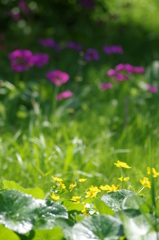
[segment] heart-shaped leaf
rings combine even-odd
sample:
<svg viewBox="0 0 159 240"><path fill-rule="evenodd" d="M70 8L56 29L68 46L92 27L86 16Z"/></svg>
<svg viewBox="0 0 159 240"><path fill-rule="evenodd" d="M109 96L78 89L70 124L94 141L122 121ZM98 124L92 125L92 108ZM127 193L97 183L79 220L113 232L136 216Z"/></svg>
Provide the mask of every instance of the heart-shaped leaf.
<svg viewBox="0 0 159 240"><path fill-rule="evenodd" d="M120 220L115 218L115 217L104 215L96 215L98 216L94 216L86 218L82 221L81 222L74 225L73 230L73 240L89 240L91 239L96 240L107 239L111 239L116 240L114 239L119 239L120 236L123 236L123 229L122 224Z"/></svg>

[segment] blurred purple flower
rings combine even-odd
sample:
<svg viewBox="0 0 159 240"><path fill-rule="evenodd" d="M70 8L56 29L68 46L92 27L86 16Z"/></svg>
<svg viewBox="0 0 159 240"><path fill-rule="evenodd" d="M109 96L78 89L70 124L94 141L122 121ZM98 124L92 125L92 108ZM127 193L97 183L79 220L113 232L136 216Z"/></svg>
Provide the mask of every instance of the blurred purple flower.
<svg viewBox="0 0 159 240"><path fill-rule="evenodd" d="M110 46L105 45L103 46L103 50L106 54L110 55L111 54L117 54L115 53L119 54L123 54L123 50L121 46L114 46L116 45Z"/></svg>
<svg viewBox="0 0 159 240"><path fill-rule="evenodd" d="M129 79L129 77L125 75L119 74L117 74L113 77L118 81L130 80Z"/></svg>
<svg viewBox="0 0 159 240"><path fill-rule="evenodd" d="M35 65L40 68L44 66L43 65L49 64L48 63L49 59L49 55L45 53L40 53L38 52L34 54L32 58L32 60L34 64Z"/></svg>
<svg viewBox="0 0 159 240"><path fill-rule="evenodd" d="M2 33L0 33L0 40L3 40L4 38L4 34Z"/></svg>
<svg viewBox="0 0 159 240"><path fill-rule="evenodd" d="M47 39L39 39L39 44L45 47L54 48L57 52L61 51L61 47L56 43L54 39L50 38L45 38Z"/></svg>
<svg viewBox="0 0 159 240"><path fill-rule="evenodd" d="M18 49L9 54L9 58L11 62L11 67L13 71L21 72L26 71L30 68L29 67L33 66L34 64L32 60L32 56L33 56L32 52L29 50Z"/></svg>
<svg viewBox="0 0 159 240"><path fill-rule="evenodd" d="M158 92L158 88L155 86L153 86L149 84L147 84L147 86L148 90L152 93Z"/></svg>
<svg viewBox="0 0 159 240"><path fill-rule="evenodd" d="M142 74L146 71L145 70L143 67L137 66L138 67L134 67L134 73L137 73Z"/></svg>
<svg viewBox="0 0 159 240"><path fill-rule="evenodd" d="M20 13L18 12L13 12L11 15L13 19L15 22L19 21L20 17Z"/></svg>
<svg viewBox="0 0 159 240"><path fill-rule="evenodd" d="M56 85L60 86L65 83L69 80L69 75L67 73L63 72L62 72L59 70L55 70L51 72L48 72L46 75L48 79Z"/></svg>
<svg viewBox="0 0 159 240"><path fill-rule="evenodd" d="M67 47L73 49L78 50L76 51L81 51L82 49L82 45L76 43L72 41L71 41L67 43Z"/></svg>
<svg viewBox="0 0 159 240"><path fill-rule="evenodd" d="M113 88L113 84L111 83L101 83L100 86L101 89L106 90L110 88Z"/></svg>
<svg viewBox="0 0 159 240"><path fill-rule="evenodd" d="M109 71L108 69L107 76L110 77L115 76L116 75L116 71L114 69L110 69Z"/></svg>
<svg viewBox="0 0 159 240"><path fill-rule="evenodd" d="M65 90L67 91L62 92L57 95L57 100L59 101L63 99L63 98L67 99L65 98L69 98L73 95L71 91L69 90Z"/></svg>
<svg viewBox="0 0 159 240"><path fill-rule="evenodd" d="M99 56L97 50L90 48L86 50L85 55L85 60L89 62L93 60L98 61L99 60Z"/></svg>
<svg viewBox="0 0 159 240"><path fill-rule="evenodd" d="M83 7L85 7L89 9L93 9L95 6L94 1L92 0L80 0L79 4L80 3Z"/></svg>
<svg viewBox="0 0 159 240"><path fill-rule="evenodd" d="M125 65L121 63L122 64L118 64L115 68L116 71L125 71Z"/></svg>
<svg viewBox="0 0 159 240"><path fill-rule="evenodd" d="M125 64L125 70L129 73L131 74L134 73L134 67L133 66L129 64Z"/></svg>
<svg viewBox="0 0 159 240"><path fill-rule="evenodd" d="M18 5L21 10L25 15L29 15L30 14L30 10L27 4L24 0L20 0L18 3Z"/></svg>

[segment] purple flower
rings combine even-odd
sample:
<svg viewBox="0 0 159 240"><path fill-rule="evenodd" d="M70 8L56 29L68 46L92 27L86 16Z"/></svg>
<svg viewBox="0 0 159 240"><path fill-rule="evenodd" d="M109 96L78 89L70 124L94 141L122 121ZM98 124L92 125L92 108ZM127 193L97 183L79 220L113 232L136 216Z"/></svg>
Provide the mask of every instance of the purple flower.
<svg viewBox="0 0 159 240"><path fill-rule="evenodd" d="M15 22L19 21L20 17L20 13L18 12L13 12L11 15Z"/></svg>
<svg viewBox="0 0 159 240"><path fill-rule="evenodd" d="M110 88L113 88L113 84L111 83L101 83L100 86L101 89L106 90Z"/></svg>
<svg viewBox="0 0 159 240"><path fill-rule="evenodd" d="M125 65L121 63L119 64L115 67L116 72L117 71L125 71Z"/></svg>
<svg viewBox="0 0 159 240"><path fill-rule="evenodd" d="M86 50L85 56L85 60L89 62L93 60L98 61L99 60L99 56L97 50L90 48Z"/></svg>
<svg viewBox="0 0 159 240"><path fill-rule="evenodd" d="M62 72L59 70L55 70L51 72L46 73L48 74L46 75L48 79L56 85L60 86L65 83L69 80L69 75L67 73L63 72Z"/></svg>
<svg viewBox="0 0 159 240"><path fill-rule="evenodd" d="M147 84L147 86L148 90L152 93L158 92L158 88L154 86L152 86L149 84Z"/></svg>
<svg viewBox="0 0 159 240"><path fill-rule="evenodd" d="M67 91L62 92L57 95L57 100L59 101L63 99L63 98L67 99L65 98L69 98L73 95L71 91L69 90L65 90Z"/></svg>
<svg viewBox="0 0 159 240"><path fill-rule="evenodd" d="M110 46L104 45L103 47L103 51L107 54L109 55L114 53L115 55L115 53L119 54L123 54L123 50L121 46L117 46L113 45L115 46Z"/></svg>
<svg viewBox="0 0 159 240"><path fill-rule="evenodd" d="M137 66L138 67L134 67L134 73L137 73L142 74L146 71L145 70L143 67Z"/></svg>
<svg viewBox="0 0 159 240"><path fill-rule="evenodd" d="M134 67L133 66L129 64L125 64L125 70L129 73L131 74L134 73Z"/></svg>
<svg viewBox="0 0 159 240"><path fill-rule="evenodd" d="M115 76L116 75L116 71L114 69L110 69L109 71L108 69L107 76L110 77Z"/></svg>
<svg viewBox="0 0 159 240"><path fill-rule="evenodd" d="M40 68L44 66L43 65L49 64L48 63L49 59L49 55L44 53L40 53L38 52L34 54L32 58L32 60L34 64L35 65Z"/></svg>
<svg viewBox="0 0 159 240"><path fill-rule="evenodd" d="M93 9L95 6L94 2L92 1L94 0L80 0L80 4L84 7L88 8L89 9Z"/></svg>
<svg viewBox="0 0 159 240"><path fill-rule="evenodd" d="M29 15L30 14L30 10L27 4L24 0L20 0L18 3L18 5L21 10L25 15Z"/></svg>
<svg viewBox="0 0 159 240"><path fill-rule="evenodd" d="M114 76L117 81L120 81L129 80L129 77L121 74L117 74Z"/></svg>
<svg viewBox="0 0 159 240"><path fill-rule="evenodd" d="M33 56L32 52L29 50L24 50L18 49L13 52L9 54L9 58L11 62L11 67L13 71L21 72L26 71L30 68L29 67L33 66L34 64L32 60L32 56Z"/></svg>
<svg viewBox="0 0 159 240"><path fill-rule="evenodd" d="M49 38L45 39L39 39L39 44L45 47L49 47L54 48L56 45L55 41L53 40L55 39Z"/></svg>
<svg viewBox="0 0 159 240"><path fill-rule="evenodd" d="M81 51L82 50L82 46L81 45L76 43L72 41L71 41L67 43L67 47L73 49L78 50L76 51Z"/></svg>
<svg viewBox="0 0 159 240"><path fill-rule="evenodd" d="M2 33L0 33L0 40L3 40L4 38L4 34Z"/></svg>

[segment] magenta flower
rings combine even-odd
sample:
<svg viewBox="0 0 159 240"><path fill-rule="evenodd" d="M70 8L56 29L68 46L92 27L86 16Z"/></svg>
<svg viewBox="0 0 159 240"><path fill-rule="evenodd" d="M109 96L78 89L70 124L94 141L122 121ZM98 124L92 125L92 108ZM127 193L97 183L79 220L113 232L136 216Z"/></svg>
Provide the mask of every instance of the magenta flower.
<svg viewBox="0 0 159 240"><path fill-rule="evenodd" d="M110 77L115 76L116 75L116 71L114 69L110 69L109 71L108 69L107 76Z"/></svg>
<svg viewBox="0 0 159 240"><path fill-rule="evenodd" d="M121 64L118 64L115 68L116 71L125 71L125 65L123 63L119 63Z"/></svg>
<svg viewBox="0 0 159 240"><path fill-rule="evenodd" d="M59 101L63 99L64 97L66 99L71 97L73 95L71 91L69 90L65 90L67 91L62 92L57 95L57 100Z"/></svg>
<svg viewBox="0 0 159 240"><path fill-rule="evenodd" d="M14 12L12 13L11 14L11 15L14 21L17 22L19 21L20 17L20 13L18 12Z"/></svg>
<svg viewBox="0 0 159 240"><path fill-rule="evenodd" d="M131 74L134 73L134 67L133 66L129 64L125 64L125 70L129 73Z"/></svg>
<svg viewBox="0 0 159 240"><path fill-rule="evenodd" d="M33 62L32 60L33 53L29 50L24 50L18 49L13 52L9 54L9 58L11 62L11 67L13 71L20 72L26 71L35 64Z"/></svg>
<svg viewBox="0 0 159 240"><path fill-rule="evenodd" d="M60 86L65 83L69 80L69 75L67 73L63 72L62 72L59 70L55 70L51 72L46 73L48 74L46 75L48 79L56 85Z"/></svg>
<svg viewBox="0 0 159 240"><path fill-rule="evenodd" d="M142 74L146 71L145 70L143 67L137 66L138 67L134 67L134 73L137 73Z"/></svg>
<svg viewBox="0 0 159 240"><path fill-rule="evenodd" d="M78 50L76 51L81 51L82 49L82 45L76 43L72 41L71 41L67 43L67 47L73 49Z"/></svg>
<svg viewBox="0 0 159 240"><path fill-rule="evenodd" d="M108 82L109 83L102 83L101 82L100 87L102 90L106 90L110 88L113 88L113 84Z"/></svg>
<svg viewBox="0 0 159 240"><path fill-rule="evenodd" d="M43 65L49 64L48 63L49 59L49 55L44 53L40 53L38 52L34 54L32 58L32 60L34 64L35 65L40 68L44 66Z"/></svg>
<svg viewBox="0 0 159 240"><path fill-rule="evenodd" d="M55 39L49 38L45 39L39 39L39 44L45 47L55 48L54 47L56 46L56 42L53 40Z"/></svg>
<svg viewBox="0 0 159 240"><path fill-rule="evenodd" d="M113 77L118 81L130 80L129 79L129 77L125 75L119 74L117 74Z"/></svg>
<svg viewBox="0 0 159 240"><path fill-rule="evenodd" d="M152 93L158 92L158 88L156 86L152 86L149 84L147 84L147 86L148 90Z"/></svg>
<svg viewBox="0 0 159 240"><path fill-rule="evenodd" d="M86 50L85 56L85 60L89 62L93 60L98 61L99 60L99 56L97 50L90 48Z"/></svg>

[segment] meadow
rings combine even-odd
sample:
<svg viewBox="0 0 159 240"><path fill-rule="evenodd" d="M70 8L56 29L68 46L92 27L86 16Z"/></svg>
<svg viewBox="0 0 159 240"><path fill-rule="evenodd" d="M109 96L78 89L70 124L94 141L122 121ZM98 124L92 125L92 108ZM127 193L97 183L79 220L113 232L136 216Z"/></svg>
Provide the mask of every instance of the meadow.
<svg viewBox="0 0 159 240"><path fill-rule="evenodd" d="M33 239L82 239L128 239L133 240L150 239L158 240L159 207L158 202L159 190L159 130L158 126L159 112L158 90L159 86L159 59L158 44L159 38L157 21L159 5L157 1L147 2L144 6L136 1L118 1L118 3L106 1L56 1L52 3L39 1L22 1L17 2L11 1L1 1L0 6L1 19L0 28L0 159L0 239Z"/></svg>

